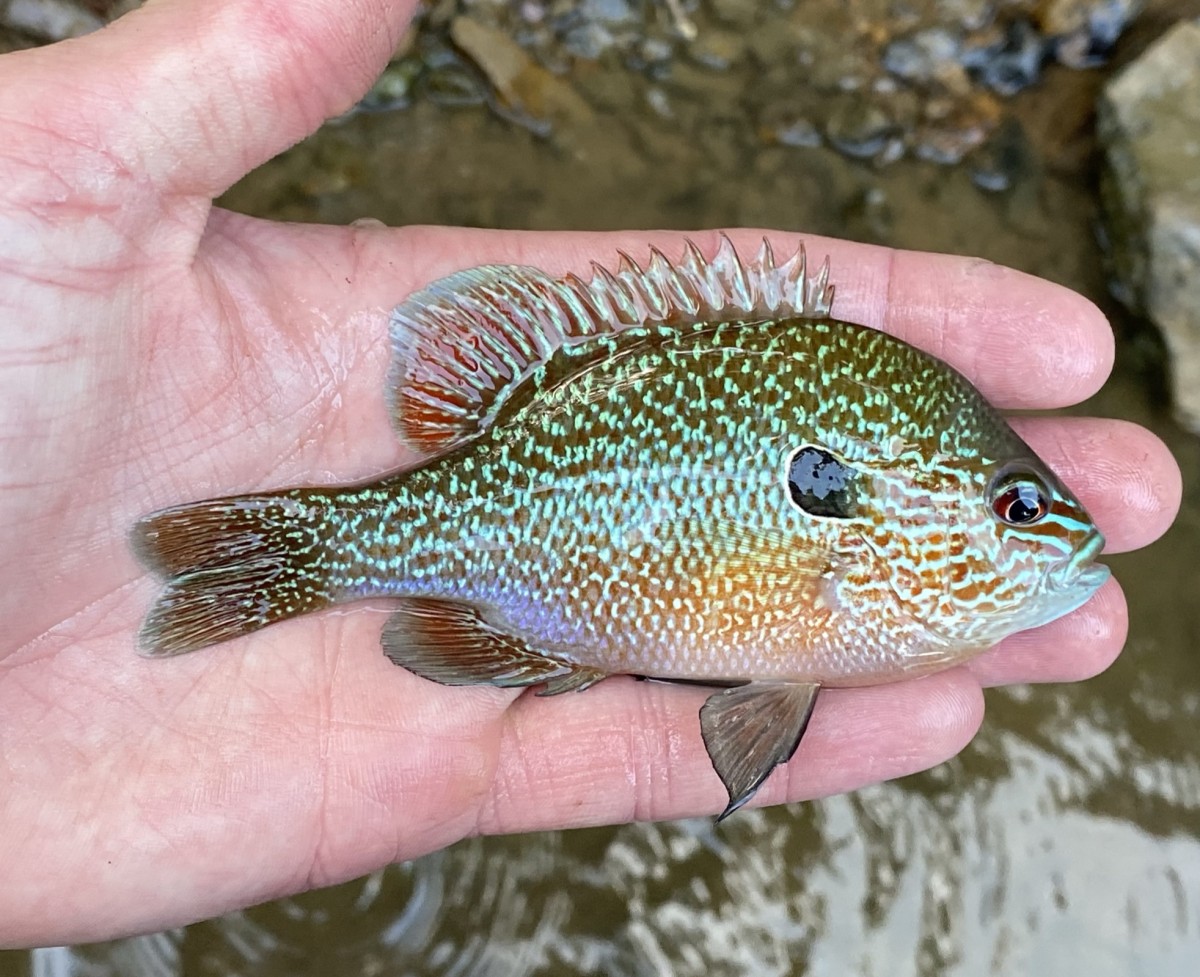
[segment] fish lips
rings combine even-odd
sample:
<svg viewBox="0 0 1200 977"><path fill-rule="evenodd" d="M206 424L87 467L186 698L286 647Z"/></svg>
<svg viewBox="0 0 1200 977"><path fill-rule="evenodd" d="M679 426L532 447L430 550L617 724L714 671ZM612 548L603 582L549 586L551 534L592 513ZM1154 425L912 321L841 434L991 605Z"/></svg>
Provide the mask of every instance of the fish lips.
<svg viewBox="0 0 1200 977"><path fill-rule="evenodd" d="M1104 549L1105 539L1099 531L1093 530L1071 556L1052 576L1049 582L1051 591L1073 601L1071 609L1082 605L1107 581L1111 574L1109 566L1093 562Z"/></svg>

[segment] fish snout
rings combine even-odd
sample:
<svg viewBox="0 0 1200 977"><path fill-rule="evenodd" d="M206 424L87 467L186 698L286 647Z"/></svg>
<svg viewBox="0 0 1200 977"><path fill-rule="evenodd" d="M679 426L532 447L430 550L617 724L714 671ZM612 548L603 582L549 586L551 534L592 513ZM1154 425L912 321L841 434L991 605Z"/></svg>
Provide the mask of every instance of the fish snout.
<svg viewBox="0 0 1200 977"><path fill-rule="evenodd" d="M1109 577L1111 572L1108 566L1094 562L1104 548L1105 540L1102 534L1097 530L1093 529L1052 577L1052 589L1062 591L1073 591L1078 593L1082 602L1099 588Z"/></svg>

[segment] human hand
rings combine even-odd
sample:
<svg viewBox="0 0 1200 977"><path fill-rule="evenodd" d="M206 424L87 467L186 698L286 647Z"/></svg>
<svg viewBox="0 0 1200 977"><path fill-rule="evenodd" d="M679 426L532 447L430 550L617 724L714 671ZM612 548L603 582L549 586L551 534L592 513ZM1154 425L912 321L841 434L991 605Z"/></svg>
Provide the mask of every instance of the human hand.
<svg viewBox="0 0 1200 977"><path fill-rule="evenodd" d="M212 199L243 174L354 101L390 54L408 13L380 0L297 3L286 0L160 0L88 39L0 58L0 530L0 866L0 944L64 943L168 926L358 874L480 834L717 813L726 797L700 741L697 713L706 691L613 678L582 694L543 699L492 688L440 688L391 665L378 650L381 615L353 610L286 622L229 645L164 663L136 656L136 631L159 586L133 560L126 537L136 519L170 503L304 483L344 483L395 467L407 459L390 428L384 397L388 310L412 290L458 268L490 262L530 263L556 275L625 250L679 252L678 233L540 234L425 228L283 226L213 209ZM1002 408L1054 407L1078 401L1101 385L1113 357L1108 324L1089 302L1056 286L975 260L901 252L806 236L810 256L831 255L839 317L885 328L950 361ZM1083 679L1109 665L1125 637L1125 605L1111 580L1085 608L945 674L889 687L823 693L799 755L763 787L756 804L815 797L924 769L954 754L971 738L982 716L981 685ZM1167 527L1179 502L1179 472L1151 434L1121 421L1024 419L1019 430L1082 498L1117 551L1147 544ZM764 232L736 231L732 240L751 253ZM796 238L774 233L777 253L789 253ZM691 235L710 254L716 234Z"/></svg>

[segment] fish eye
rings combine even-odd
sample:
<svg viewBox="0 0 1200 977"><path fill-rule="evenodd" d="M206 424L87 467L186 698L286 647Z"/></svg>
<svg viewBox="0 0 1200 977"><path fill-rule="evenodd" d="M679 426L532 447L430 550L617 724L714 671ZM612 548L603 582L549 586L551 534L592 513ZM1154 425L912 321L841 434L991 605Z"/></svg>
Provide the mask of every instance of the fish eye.
<svg viewBox="0 0 1200 977"><path fill-rule="evenodd" d="M1047 515L1050 509L1049 492L1043 484L1034 477L1026 475L1013 480L1002 482L997 488L992 501L992 508L995 515L1006 524L1014 526L1025 526L1037 523Z"/></svg>
<svg viewBox="0 0 1200 977"><path fill-rule="evenodd" d="M790 499L797 508L812 516L844 519L854 517L859 488L856 483L858 473L830 452L808 444L796 450L788 457L786 481Z"/></svg>

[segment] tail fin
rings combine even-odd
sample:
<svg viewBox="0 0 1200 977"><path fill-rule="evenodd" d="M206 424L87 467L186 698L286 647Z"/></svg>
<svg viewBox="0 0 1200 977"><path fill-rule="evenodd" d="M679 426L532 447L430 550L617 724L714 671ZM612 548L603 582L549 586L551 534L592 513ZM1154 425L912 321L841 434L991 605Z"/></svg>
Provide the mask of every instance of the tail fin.
<svg viewBox="0 0 1200 977"><path fill-rule="evenodd" d="M149 515L134 527L132 545L145 565L167 578L166 587L145 619L139 638L142 653L155 658L181 654L256 630L277 621L322 608L332 603L327 586L326 545L322 527L327 527L328 500L307 500L297 493L232 497L174 507Z"/></svg>

